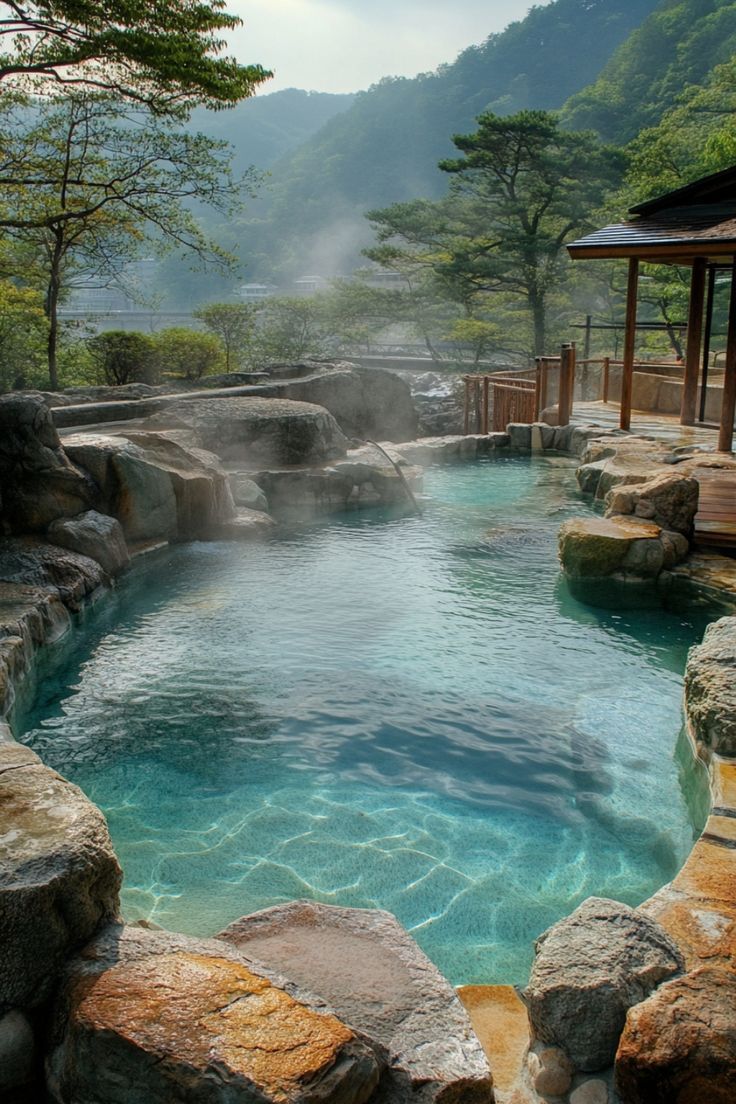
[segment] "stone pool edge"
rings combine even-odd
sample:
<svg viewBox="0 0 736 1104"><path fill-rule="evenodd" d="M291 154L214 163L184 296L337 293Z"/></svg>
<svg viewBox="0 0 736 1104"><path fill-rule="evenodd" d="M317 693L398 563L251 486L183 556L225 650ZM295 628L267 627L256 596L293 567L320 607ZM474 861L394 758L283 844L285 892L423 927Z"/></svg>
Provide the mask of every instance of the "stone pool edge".
<svg viewBox="0 0 736 1104"><path fill-rule="evenodd" d="M728 681L712 675L712 670L736 668L736 617L726 617L708 627L704 642L690 651L700 656L712 649L711 676L693 682L686 669L685 711L693 752L709 766L712 806L706 827L676 878L640 907L671 933L683 950L689 971L705 963L722 970L733 969L736 936L736 761L714 749L712 735L714 728L724 729L735 704L727 694ZM29 692L41 650L59 640L72 625L72 617L103 596L110 585L103 572L78 571L75 587L61 593L19 584L0 584L6 588L0 595L0 754L4 747L11 761L0 765L0 780L4 771L33 770L38 786L63 784L67 796L89 807L84 813L91 819L91 847L105 870L106 884L94 904L87 931L80 932L69 954L115 914L116 882L115 860L101 813L83 794L44 765L34 753L15 742L7 717L17 696ZM490 452L553 452L582 457L594 439L621 436L594 426L509 426L506 435L429 438L392 446L409 464L470 462ZM459 993L489 1057L497 1068L496 1100L502 1101L528 1079L523 1008L510 987L462 987ZM716 644L708 644L709 630L721 626ZM0 1044L7 1017L0 1014ZM614 442L606 441L604 447L615 456ZM694 717L693 693L697 693L698 715ZM491 1014L495 998L501 1015ZM500 1047L499 1034L507 1035Z"/></svg>

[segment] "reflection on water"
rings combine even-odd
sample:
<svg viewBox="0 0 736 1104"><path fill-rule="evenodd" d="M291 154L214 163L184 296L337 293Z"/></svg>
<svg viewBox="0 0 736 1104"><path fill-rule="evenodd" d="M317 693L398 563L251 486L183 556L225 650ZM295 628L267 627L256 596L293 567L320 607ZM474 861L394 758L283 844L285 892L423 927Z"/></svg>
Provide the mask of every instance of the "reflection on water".
<svg viewBox="0 0 736 1104"><path fill-rule="evenodd" d="M198 544L173 549L133 574L113 600L92 613L70 647L51 658L43 697L27 721L25 739L104 808L126 873L125 911L189 933L212 934L241 914L294 897L391 909L453 982L524 981L534 936L593 892L637 903L670 877L691 846L699 792L695 770L675 758L684 655L703 627L666 613L588 610L569 597L556 567L556 534L563 518L588 511L575 493L572 469L567 463L511 458L428 473L423 518L361 513L291 529L266 545Z"/></svg>

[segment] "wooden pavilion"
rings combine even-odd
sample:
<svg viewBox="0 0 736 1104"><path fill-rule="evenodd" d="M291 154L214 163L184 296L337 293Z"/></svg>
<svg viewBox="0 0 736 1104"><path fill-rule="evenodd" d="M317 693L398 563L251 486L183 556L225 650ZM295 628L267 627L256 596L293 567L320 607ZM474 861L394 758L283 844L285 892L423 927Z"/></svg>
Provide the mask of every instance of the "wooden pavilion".
<svg viewBox="0 0 736 1104"><path fill-rule="evenodd" d="M641 261L691 267L690 294L682 400L680 420L682 425L695 425L699 386L704 397L707 378L716 272L727 270L731 275L731 284L726 357L718 446L721 451L732 451L736 408L736 166L631 208L632 220L603 228L567 246L572 259L627 259L629 263L620 412L620 428L630 429L634 370L639 268Z"/></svg>

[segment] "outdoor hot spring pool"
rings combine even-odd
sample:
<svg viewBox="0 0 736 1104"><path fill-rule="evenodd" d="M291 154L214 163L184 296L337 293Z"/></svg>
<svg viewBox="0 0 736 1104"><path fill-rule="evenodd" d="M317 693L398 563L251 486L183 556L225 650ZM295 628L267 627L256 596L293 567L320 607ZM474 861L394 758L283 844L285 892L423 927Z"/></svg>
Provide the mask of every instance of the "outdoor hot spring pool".
<svg viewBox="0 0 736 1104"><path fill-rule="evenodd" d="M124 913L191 934L211 935L242 914L297 897L393 911L452 982L525 982L536 935L592 893L638 903L671 877L688 853L705 804L705 785L682 746L681 679L687 651L704 626L667 613L594 611L570 598L557 572L556 534L563 519L591 509L576 492L572 463L563 459L506 458L426 472L423 518L364 512L292 526L267 544L196 543L154 555L86 616L81 628L46 658L41 695L22 722L23 739L103 808L125 871Z"/></svg>

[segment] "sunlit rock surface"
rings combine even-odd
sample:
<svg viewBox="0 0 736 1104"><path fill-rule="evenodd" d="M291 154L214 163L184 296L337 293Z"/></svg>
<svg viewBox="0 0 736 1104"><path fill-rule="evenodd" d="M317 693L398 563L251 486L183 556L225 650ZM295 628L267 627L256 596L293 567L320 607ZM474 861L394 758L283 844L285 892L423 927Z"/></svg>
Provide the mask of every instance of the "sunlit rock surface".
<svg viewBox="0 0 736 1104"><path fill-rule="evenodd" d="M736 1080L736 976L733 972L704 967L664 984L645 1001L632 1008L628 1015L616 1058L616 1086L625 1104L702 1104L733 1104Z"/></svg>
<svg viewBox="0 0 736 1104"><path fill-rule="evenodd" d="M685 691L688 716L695 739L716 753L728 756L736 756L736 617L726 617L707 627L702 644L690 650L685 679Z"/></svg>
<svg viewBox="0 0 736 1104"><path fill-rule="evenodd" d="M102 813L76 787L45 766L31 750L15 743L0 743L0 808L3 814L0 835L0 1007L33 1008L48 998L66 957L91 937L102 922L116 915L121 874Z"/></svg>
<svg viewBox="0 0 736 1104"><path fill-rule="evenodd" d="M375 1100L395 1104L408 1100L421 1104L437 1101L448 1104L487 1104L492 1100L491 1078L483 1050L453 989L391 914L381 911L333 907L306 901L296 901L239 919L217 936L323 998L359 1035L386 1054L387 1067Z"/></svg>
<svg viewBox="0 0 736 1104"><path fill-rule="evenodd" d="M223 942L190 939L161 931L111 926L70 963L57 1003L55 1045L47 1060L48 1082L54 1099L62 1104L205 1104L361 1104L370 1098L379 1079L379 1063L371 1049L319 1001L286 988Z"/></svg>

